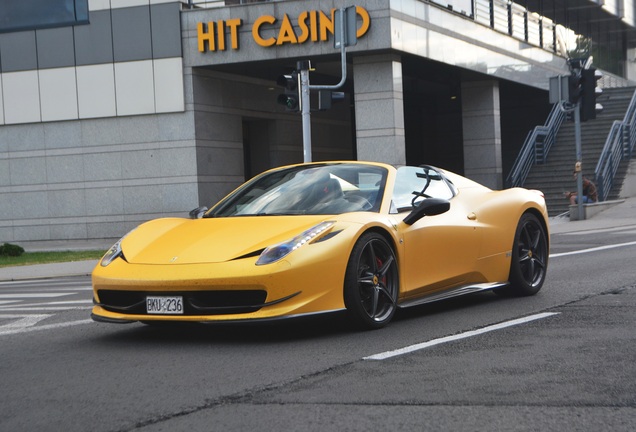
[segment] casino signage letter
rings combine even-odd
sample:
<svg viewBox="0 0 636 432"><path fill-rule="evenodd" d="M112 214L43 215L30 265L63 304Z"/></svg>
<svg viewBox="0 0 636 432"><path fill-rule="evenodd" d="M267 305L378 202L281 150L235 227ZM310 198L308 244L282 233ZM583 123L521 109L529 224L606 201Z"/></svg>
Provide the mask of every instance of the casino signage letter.
<svg viewBox="0 0 636 432"><path fill-rule="evenodd" d="M334 35L334 15L335 9L331 9L329 16L322 11L303 11L294 20L286 14L280 19L270 15L264 15L257 18L254 22L251 29L252 40L261 47L279 46L287 44L302 44L308 42L323 42L328 40L329 34ZM198 51L204 53L208 51L214 52L219 51L224 51L229 48L235 50L239 50L239 32L244 22L239 17L234 19L222 20L205 23L199 22L197 26ZM370 18L368 12L362 6L356 6L356 12L361 23L357 30L357 37L359 38L366 34L370 25ZM263 37L264 32L272 34L271 29L275 36Z"/></svg>

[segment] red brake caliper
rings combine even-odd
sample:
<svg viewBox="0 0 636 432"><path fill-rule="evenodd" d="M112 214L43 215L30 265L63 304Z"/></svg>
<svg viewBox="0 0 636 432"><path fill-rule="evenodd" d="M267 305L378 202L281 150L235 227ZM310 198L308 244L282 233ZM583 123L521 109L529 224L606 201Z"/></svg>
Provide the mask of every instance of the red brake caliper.
<svg viewBox="0 0 636 432"><path fill-rule="evenodd" d="M382 268L383 264L382 260L376 257L376 260L377 268L380 269ZM380 279L382 283L386 286L386 274Z"/></svg>

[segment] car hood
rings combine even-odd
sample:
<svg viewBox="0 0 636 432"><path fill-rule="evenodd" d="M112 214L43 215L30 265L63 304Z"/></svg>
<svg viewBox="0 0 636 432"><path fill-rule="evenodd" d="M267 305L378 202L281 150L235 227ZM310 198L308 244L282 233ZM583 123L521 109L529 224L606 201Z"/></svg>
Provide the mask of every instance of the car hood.
<svg viewBox="0 0 636 432"><path fill-rule="evenodd" d="M170 218L153 220L138 227L122 240L121 247L126 260L131 263L142 264L187 264L224 262L258 252L265 248L289 239L324 220L325 216L268 216L192 219Z"/></svg>

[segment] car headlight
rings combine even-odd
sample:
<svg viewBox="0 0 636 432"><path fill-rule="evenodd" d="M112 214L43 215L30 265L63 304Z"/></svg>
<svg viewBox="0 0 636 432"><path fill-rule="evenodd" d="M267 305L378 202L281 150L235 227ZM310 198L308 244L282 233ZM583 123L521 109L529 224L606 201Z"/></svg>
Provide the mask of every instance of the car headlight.
<svg viewBox="0 0 636 432"><path fill-rule="evenodd" d="M120 257L124 258L122 249L121 248L121 243L130 233L132 230L125 235L112 246L105 254L100 261L100 265L103 267L107 266L117 258Z"/></svg>
<svg viewBox="0 0 636 432"><path fill-rule="evenodd" d="M105 254L100 261L100 266L104 267L108 266L111 262L122 255L121 244L121 240L117 241Z"/></svg>
<svg viewBox="0 0 636 432"><path fill-rule="evenodd" d="M261 254L256 262L256 265L261 265L273 263L285 257L290 253L315 239L318 236L324 233L334 225L334 221L325 221L284 242L266 248Z"/></svg>

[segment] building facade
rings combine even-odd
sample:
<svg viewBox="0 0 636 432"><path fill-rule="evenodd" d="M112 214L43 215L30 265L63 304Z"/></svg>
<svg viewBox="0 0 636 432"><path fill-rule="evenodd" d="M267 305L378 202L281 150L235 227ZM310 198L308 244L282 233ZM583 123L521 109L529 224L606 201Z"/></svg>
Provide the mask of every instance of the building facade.
<svg viewBox="0 0 636 432"><path fill-rule="evenodd" d="M29 8L0 11L0 242L117 238L144 220L166 216L184 216L193 207L212 204L248 178L276 165L303 162L302 117L277 103L277 77L294 71L298 61L311 61L311 85L333 85L342 79L340 50L334 47L334 10L344 5L338 1L269 1L265 2L144 0L30 0ZM626 85L635 74L631 36L634 25L634 7L631 1L579 2L608 19L596 20L597 15L561 14L569 5L562 2L510 2L450 0L357 0L356 5L357 45L347 47L344 99L327 110L318 110L317 92L312 92L312 160L361 159L400 164L433 164L454 171L494 188L500 188L529 129L543 123L550 110L547 90L550 76L568 74L567 58L585 49L585 55L596 53L608 85ZM59 11L38 15L32 11L58 4ZM598 29L597 21L619 30Z"/></svg>

